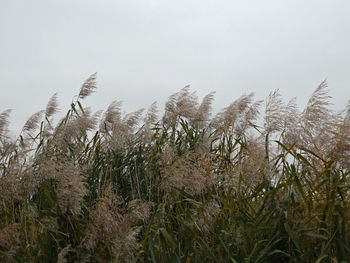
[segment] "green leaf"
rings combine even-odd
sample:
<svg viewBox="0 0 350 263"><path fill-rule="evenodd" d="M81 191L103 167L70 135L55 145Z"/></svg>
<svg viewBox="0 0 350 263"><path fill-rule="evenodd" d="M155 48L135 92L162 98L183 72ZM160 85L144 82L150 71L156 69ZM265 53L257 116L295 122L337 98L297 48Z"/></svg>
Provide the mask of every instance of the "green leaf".
<svg viewBox="0 0 350 263"><path fill-rule="evenodd" d="M296 239L296 238L287 222L285 222L284 225L284 227L292 241L295 246L299 252L301 251L300 247Z"/></svg>
<svg viewBox="0 0 350 263"><path fill-rule="evenodd" d="M164 228L160 228L159 230L165 239L174 247L176 247L176 244L173 239Z"/></svg>

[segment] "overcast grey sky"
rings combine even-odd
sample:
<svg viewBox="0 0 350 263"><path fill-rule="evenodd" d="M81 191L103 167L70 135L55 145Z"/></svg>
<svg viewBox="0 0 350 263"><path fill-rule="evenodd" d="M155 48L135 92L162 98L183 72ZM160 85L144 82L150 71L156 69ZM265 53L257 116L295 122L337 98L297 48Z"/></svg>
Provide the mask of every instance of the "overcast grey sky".
<svg viewBox="0 0 350 263"><path fill-rule="evenodd" d="M105 109L112 100L122 100L126 111L146 108L154 101L158 101L160 110L168 96L188 84L202 97L211 91L216 91L214 109L219 110L244 93L255 92L257 99L264 99L271 90L279 89L287 100L297 95L299 105L305 105L307 99L319 83L327 77L335 106L342 108L350 97L350 1L344 0L147 0L0 0L0 112L9 108L14 110L11 115L12 128L24 124L25 120L34 112L44 108L51 95L58 91L61 110L65 112L73 97L77 94L81 84L91 73L98 72L98 91L85 102L95 109Z"/></svg>

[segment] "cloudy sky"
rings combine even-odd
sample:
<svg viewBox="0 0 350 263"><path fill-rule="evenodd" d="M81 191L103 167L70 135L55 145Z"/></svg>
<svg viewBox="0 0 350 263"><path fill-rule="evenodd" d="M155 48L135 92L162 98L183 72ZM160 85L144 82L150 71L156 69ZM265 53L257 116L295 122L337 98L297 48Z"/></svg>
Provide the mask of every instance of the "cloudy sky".
<svg viewBox="0 0 350 263"><path fill-rule="evenodd" d="M327 79L335 107L342 108L350 97L350 0L151 0L0 0L0 112L8 108L13 109L11 116L12 127L17 128L34 112L44 108L51 95L58 92L61 109L65 112L72 99L78 92L81 84L91 73L98 72L98 91L84 103L96 109L105 109L112 100L122 100L125 112L147 107L154 101L158 101L160 110L169 95L189 84L200 98L212 91L216 91L214 107L219 110L244 93L255 92L257 99L264 99L270 91L278 89L287 100L295 96L302 107L321 80Z"/></svg>

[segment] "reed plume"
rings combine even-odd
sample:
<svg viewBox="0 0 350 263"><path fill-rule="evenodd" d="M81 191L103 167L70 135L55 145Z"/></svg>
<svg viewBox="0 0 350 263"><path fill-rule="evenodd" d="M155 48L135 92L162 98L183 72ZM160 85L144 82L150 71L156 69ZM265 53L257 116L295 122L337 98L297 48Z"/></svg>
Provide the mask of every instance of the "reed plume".
<svg viewBox="0 0 350 263"><path fill-rule="evenodd" d="M48 103L47 104L45 112L45 118L49 118L53 116L58 110L58 95L56 92L50 99Z"/></svg>
<svg viewBox="0 0 350 263"><path fill-rule="evenodd" d="M6 110L0 114L0 135L1 137L5 135L6 134L9 123L9 118L11 111L9 108L8 110Z"/></svg>
<svg viewBox="0 0 350 263"><path fill-rule="evenodd" d="M80 91L78 95L78 100L81 99L83 99L87 97L92 94L96 90L97 86L96 80L97 76L97 73L93 73L95 74L90 75L88 79L84 82L80 89Z"/></svg>
<svg viewBox="0 0 350 263"><path fill-rule="evenodd" d="M347 262L350 257L349 213L350 129L350 101L339 114L332 110L326 82L322 82L313 93L304 110L299 110L295 98L285 104L278 90L271 92L265 101L255 100L252 93L241 96L212 117L213 92L208 94L199 102L196 94L187 86L169 97L162 116L158 115L157 106L154 102L146 112L142 109L129 113L122 112L122 102L113 101L104 112L94 112L81 101L97 89L95 72L84 82L69 109L59 122L55 122L55 114L58 110L57 93L51 97L45 109L34 114L27 120L18 138L12 138L8 129L10 109L0 113L0 262L286 262Z"/></svg>

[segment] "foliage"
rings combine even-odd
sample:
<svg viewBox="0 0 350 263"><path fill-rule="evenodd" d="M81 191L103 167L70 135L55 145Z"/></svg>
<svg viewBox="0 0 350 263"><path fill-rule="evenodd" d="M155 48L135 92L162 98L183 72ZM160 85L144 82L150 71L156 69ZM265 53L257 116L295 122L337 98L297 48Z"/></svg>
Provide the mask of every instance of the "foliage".
<svg viewBox="0 0 350 263"><path fill-rule="evenodd" d="M12 139L8 130L9 109L0 114L0 262L252 262L349 262L350 254L349 212L350 130L350 103L342 113L335 113L329 109L329 98L325 82L321 83L312 96L305 110L299 112L294 101L284 104L278 91L272 92L265 102L264 117L259 115L263 102L254 100L253 94L244 95L211 118L212 92L201 101L186 87L169 98L162 118L158 118L155 103L144 115L142 110L122 115L120 102L113 102L105 112L92 113L90 109L82 107L82 100L96 90L96 74L92 74L82 86L66 115L56 125L53 117L58 110L56 93L50 100L45 111L36 112L26 123L17 139Z"/></svg>

